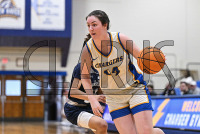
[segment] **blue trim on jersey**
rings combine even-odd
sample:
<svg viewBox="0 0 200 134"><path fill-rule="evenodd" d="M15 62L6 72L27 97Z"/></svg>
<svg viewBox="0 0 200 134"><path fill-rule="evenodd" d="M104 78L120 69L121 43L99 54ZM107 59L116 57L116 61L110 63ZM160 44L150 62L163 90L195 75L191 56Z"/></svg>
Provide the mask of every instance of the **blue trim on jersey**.
<svg viewBox="0 0 200 134"><path fill-rule="evenodd" d="M129 107L130 106L123 108L112 112L110 113L113 121L115 119L117 118L125 116L132 113L131 112L131 111Z"/></svg>
<svg viewBox="0 0 200 134"><path fill-rule="evenodd" d="M137 80L141 83L139 84L143 84L146 85L146 83L143 78L143 75L138 73L135 67L131 62L130 60L129 65L129 69L131 73L135 76L135 80Z"/></svg>
<svg viewBox="0 0 200 134"><path fill-rule="evenodd" d="M121 32L118 32L118 36L117 34L118 38L118 41L119 39L120 44L124 50L125 51L128 53L128 52L124 47L120 39L119 33Z"/></svg>
<svg viewBox="0 0 200 134"><path fill-rule="evenodd" d="M106 57L109 56L113 48L111 47L113 47L112 44L111 34L108 32L110 39L111 48L109 53L106 55L101 52L97 47L93 39L92 40L95 47L102 55Z"/></svg>
<svg viewBox="0 0 200 134"><path fill-rule="evenodd" d="M86 46L91 57L93 60L92 55L89 48L87 43L86 42Z"/></svg>
<svg viewBox="0 0 200 134"><path fill-rule="evenodd" d="M144 103L139 105L132 108L131 111L133 115L139 112L147 110L152 110L153 111L151 100L150 94L149 96L148 94L149 103Z"/></svg>

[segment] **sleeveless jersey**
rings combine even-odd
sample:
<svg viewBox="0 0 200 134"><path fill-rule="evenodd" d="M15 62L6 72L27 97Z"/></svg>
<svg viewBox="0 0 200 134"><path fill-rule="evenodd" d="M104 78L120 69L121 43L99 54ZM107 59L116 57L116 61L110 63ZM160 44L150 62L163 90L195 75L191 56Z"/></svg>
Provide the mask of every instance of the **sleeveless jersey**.
<svg viewBox="0 0 200 134"><path fill-rule="evenodd" d="M109 46L110 52L106 55L101 52L97 47L95 44L94 40L91 38L86 44L87 47L90 54L92 58L93 63L93 67L98 70L100 78L100 86L104 93L108 94L111 93L120 93L128 89L131 89L142 88L145 86L145 82L143 79L143 75L140 73L138 73L135 67L132 63L130 59L130 56L128 52L123 46L120 40L119 33L115 32L108 32L110 37L110 41L102 41L102 45L106 46L107 45Z"/></svg>

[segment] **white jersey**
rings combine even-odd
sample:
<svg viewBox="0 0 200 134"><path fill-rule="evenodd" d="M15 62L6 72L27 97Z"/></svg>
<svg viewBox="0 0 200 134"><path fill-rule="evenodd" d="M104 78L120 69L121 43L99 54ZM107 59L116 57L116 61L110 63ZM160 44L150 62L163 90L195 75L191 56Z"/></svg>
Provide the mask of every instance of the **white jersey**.
<svg viewBox="0 0 200 134"><path fill-rule="evenodd" d="M93 64L94 68L98 70L100 77L100 86L104 93L110 93L114 91L112 90L116 90L114 92L119 92L126 91L123 89L130 89L140 88L144 87L145 82L143 81L143 77L141 73L138 73L134 65L131 63L128 52L125 49L121 43L119 36L119 33L115 32L109 32L110 37L110 41L102 41L103 46L104 45L110 45L110 52L106 55L102 53L101 52L96 46L94 41L92 38L88 41L86 45L91 56L93 61ZM106 90L109 89L111 90Z"/></svg>

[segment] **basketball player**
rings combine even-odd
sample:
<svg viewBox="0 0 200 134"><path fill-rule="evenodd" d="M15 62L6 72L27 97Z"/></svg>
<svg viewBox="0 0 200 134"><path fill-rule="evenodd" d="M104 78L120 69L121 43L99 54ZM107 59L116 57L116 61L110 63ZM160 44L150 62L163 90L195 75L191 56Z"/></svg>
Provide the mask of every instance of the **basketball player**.
<svg viewBox="0 0 200 134"><path fill-rule="evenodd" d="M73 72L72 77L71 84L68 96L69 100L65 105L64 108L65 113L67 120L71 122L73 124L77 125L81 127L88 128L92 129L96 134L107 134L107 122L103 119L99 117L94 115L92 111L90 103L88 101L88 96L87 96L83 87L81 83L80 64L79 62L75 67ZM98 90L99 76L98 72L92 68L91 71L92 71L91 76L93 87L94 92L98 92L95 90ZM103 95L96 95L95 98L104 106L106 106L101 103L105 103L105 96Z"/></svg>
<svg viewBox="0 0 200 134"><path fill-rule="evenodd" d="M89 77L89 71L92 66L99 71L100 79L100 85L103 92L106 96L106 102L108 105L111 115L116 127L120 134L162 134L164 133L161 129L157 128L153 128L152 119L152 107L151 100L149 92L146 87L146 83L143 79L142 74L138 73L135 67L131 62L129 58L131 54L134 58L137 58L139 54L140 50L126 35L120 33L114 32L108 32L109 26L110 21L107 15L104 11L99 10L95 10L89 14L86 18L89 34L92 36L83 49L81 57L81 80L83 85L85 89L92 89L91 81ZM103 110L101 106L94 95L92 95L92 90L86 90L87 94L90 94L87 99L89 100L94 114L101 117L103 112Z"/></svg>

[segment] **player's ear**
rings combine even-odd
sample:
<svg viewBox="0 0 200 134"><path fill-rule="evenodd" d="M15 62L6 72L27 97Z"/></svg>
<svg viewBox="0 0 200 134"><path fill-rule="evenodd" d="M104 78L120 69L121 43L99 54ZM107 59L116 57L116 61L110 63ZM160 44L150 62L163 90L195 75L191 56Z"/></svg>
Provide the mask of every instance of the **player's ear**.
<svg viewBox="0 0 200 134"><path fill-rule="evenodd" d="M107 25L107 23L102 26L107 30L108 23Z"/></svg>

